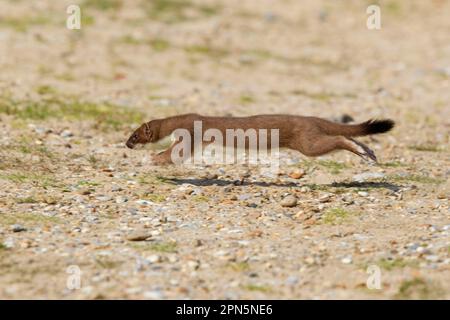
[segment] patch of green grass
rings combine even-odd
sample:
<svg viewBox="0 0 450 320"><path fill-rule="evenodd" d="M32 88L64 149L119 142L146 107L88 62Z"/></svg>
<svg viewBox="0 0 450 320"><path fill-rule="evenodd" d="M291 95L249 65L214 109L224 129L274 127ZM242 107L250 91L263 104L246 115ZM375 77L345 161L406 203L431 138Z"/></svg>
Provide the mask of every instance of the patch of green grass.
<svg viewBox="0 0 450 320"><path fill-rule="evenodd" d="M409 149L418 151L431 152L440 152L443 150L438 145L432 144L420 144L416 145L412 145L408 147Z"/></svg>
<svg viewBox="0 0 450 320"><path fill-rule="evenodd" d="M388 180L392 180L398 182L412 182L424 184L440 184L446 181L443 179L436 178L422 175L409 174L407 175L391 175L387 177Z"/></svg>
<svg viewBox="0 0 450 320"><path fill-rule="evenodd" d="M194 202L208 202L210 199L208 197L201 195L192 195L189 199Z"/></svg>
<svg viewBox="0 0 450 320"><path fill-rule="evenodd" d="M0 113L8 114L20 119L33 120L46 120L50 118L77 120L84 120L88 119L95 120L98 127L105 129L112 129L116 130L127 124L135 123L139 123L143 121L143 113L136 110L119 106L106 102L102 103L86 102L73 98L68 97L62 98L53 97L53 98L36 101L16 101L3 97L0 100Z"/></svg>
<svg viewBox="0 0 450 320"><path fill-rule="evenodd" d="M306 171L310 171L312 170L318 165L327 169L330 173L335 174L339 174L344 169L350 168L347 164L331 160L305 160L303 161L302 162L302 166L306 168L305 169Z"/></svg>
<svg viewBox="0 0 450 320"><path fill-rule="evenodd" d="M204 55L214 59L220 59L225 57L229 55L229 51L225 49L212 47L213 46L201 45L192 45L184 48L185 51L190 54L195 54Z"/></svg>
<svg viewBox="0 0 450 320"><path fill-rule="evenodd" d="M57 217L53 217L47 216L37 213L16 213L12 214L0 214L0 224L5 225L22 224L26 225L47 224L58 224L62 223L61 219Z"/></svg>
<svg viewBox="0 0 450 320"><path fill-rule="evenodd" d="M155 243L150 245L150 250L163 253L175 253L177 250L177 244L174 242L161 242L159 243Z"/></svg>
<svg viewBox="0 0 450 320"><path fill-rule="evenodd" d="M307 66L312 66L326 68L330 70L344 70L348 67L331 61L323 60L318 59L314 57L291 57L280 55L265 49L253 49L242 52L243 54L248 56L253 57L261 61L266 60L274 60L283 63L292 65L299 64ZM312 98L322 100L327 100L332 97L357 97L353 94L349 94L339 95L331 93L320 93L316 94L307 92L302 90L292 91L293 95L294 94L310 96ZM242 63L248 64L250 63L244 60Z"/></svg>
<svg viewBox="0 0 450 320"><path fill-rule="evenodd" d="M305 96L312 99L320 101L325 101L323 102L329 101L333 98L337 96L337 95L334 94L329 92L319 92L315 93L306 91L301 89L296 89L291 92L292 94L297 95Z"/></svg>
<svg viewBox="0 0 450 320"><path fill-rule="evenodd" d="M150 45L153 50L160 52L164 51L170 48L171 46L170 42L162 38L154 38L156 39L151 39L149 42Z"/></svg>
<svg viewBox="0 0 450 320"><path fill-rule="evenodd" d="M36 92L40 95L53 95L57 94L57 90L53 87L48 85L42 85L36 88Z"/></svg>
<svg viewBox="0 0 450 320"><path fill-rule="evenodd" d="M175 242L162 242L154 243L142 242L140 243L130 243L129 245L135 249L143 251L152 251L162 253L173 253L177 252L177 243Z"/></svg>
<svg viewBox="0 0 450 320"><path fill-rule="evenodd" d="M33 197L25 197L23 198L18 198L16 199L16 203L21 204L29 204L38 203L39 201Z"/></svg>
<svg viewBox="0 0 450 320"><path fill-rule="evenodd" d="M77 182L77 186L82 187L93 187L102 185L100 183L86 180L81 180Z"/></svg>
<svg viewBox="0 0 450 320"><path fill-rule="evenodd" d="M19 32L26 32L30 27L35 26L40 26L49 24L53 21L47 16L41 15L43 16L34 16L6 17L2 17L0 20L0 27L7 27Z"/></svg>
<svg viewBox="0 0 450 320"><path fill-rule="evenodd" d="M335 174L339 174L343 169L347 169L348 167L348 165L347 164L334 161L330 160L320 160L316 162L319 164L319 165L328 169L330 173Z"/></svg>
<svg viewBox="0 0 450 320"><path fill-rule="evenodd" d="M422 300L431 299L436 299L440 297L443 293L442 288L431 282L419 277L417 277L410 280L405 280L401 283L397 293L395 296L396 299L418 299Z"/></svg>
<svg viewBox="0 0 450 320"><path fill-rule="evenodd" d="M0 242L0 252L5 251L8 249L2 242L1 240Z"/></svg>
<svg viewBox="0 0 450 320"><path fill-rule="evenodd" d="M103 11L108 10L117 10L121 8L123 4L122 0L86 0L82 3L81 7L88 8L92 8Z"/></svg>
<svg viewBox="0 0 450 320"><path fill-rule="evenodd" d="M349 211L342 208L331 208L333 209L328 209L324 214L322 218L322 222L326 224L330 224L334 225L336 224L340 224L348 220L353 216L355 216L355 213Z"/></svg>
<svg viewBox="0 0 450 320"><path fill-rule="evenodd" d="M154 38L149 40L145 39L138 39L134 37L131 35L127 35L122 37L118 40L121 43L129 45L150 45L151 48L155 51L161 52L164 51L168 50L172 46L170 42L167 40L163 38Z"/></svg>
<svg viewBox="0 0 450 320"><path fill-rule="evenodd" d="M392 162L379 163L378 165L381 167L389 168L406 167L407 165L399 161L390 161Z"/></svg>
<svg viewBox="0 0 450 320"><path fill-rule="evenodd" d="M408 266L413 267L417 266L417 261L409 261L404 259L398 258L400 259L391 259L393 260L383 258L376 263L375 264L381 268L382 268L388 271L398 268L403 268Z"/></svg>
<svg viewBox="0 0 450 320"><path fill-rule="evenodd" d="M166 200L166 196L158 194L149 194L145 196L145 199L153 202L160 203L165 201Z"/></svg>
<svg viewBox="0 0 450 320"><path fill-rule="evenodd" d="M250 269L250 265L246 262L234 262L227 264L227 268L228 267L237 272L242 272L247 271Z"/></svg>
<svg viewBox="0 0 450 320"><path fill-rule="evenodd" d="M250 291L256 291L261 292L268 293L272 291L272 289L271 287L267 285L252 284L248 284L243 286L243 289Z"/></svg>
<svg viewBox="0 0 450 320"><path fill-rule="evenodd" d="M241 95L239 99L240 103L243 104L250 104L255 102L255 98L253 96L247 95Z"/></svg>
<svg viewBox="0 0 450 320"><path fill-rule="evenodd" d="M58 181L51 175L46 173L34 172L27 172L29 171L24 172L18 171L19 172L0 173L0 179L8 180L14 183L19 184L25 184L29 183L43 188L52 187L59 187Z"/></svg>
<svg viewBox="0 0 450 320"><path fill-rule="evenodd" d="M177 23L195 19L208 17L220 13L221 8L218 4L213 5L199 4L186 0L144 0L142 3L147 14L150 19L166 23Z"/></svg>
<svg viewBox="0 0 450 320"><path fill-rule="evenodd" d="M42 157L50 159L54 158L54 154L44 146L42 145L38 145L33 141L31 137L27 136L28 137L22 137L18 139L15 143L15 144L10 145L5 149L14 150L24 154L28 154L37 155L40 157Z"/></svg>
<svg viewBox="0 0 450 320"><path fill-rule="evenodd" d="M149 175L151 174L146 174L138 177L138 182L141 184L148 184L153 185L160 184L175 185L175 183L171 180L168 178L163 177L159 176Z"/></svg>
<svg viewBox="0 0 450 320"><path fill-rule="evenodd" d="M107 257L96 257L95 259L95 263L99 266L104 269L114 269L118 267L123 263L120 261L113 260Z"/></svg>

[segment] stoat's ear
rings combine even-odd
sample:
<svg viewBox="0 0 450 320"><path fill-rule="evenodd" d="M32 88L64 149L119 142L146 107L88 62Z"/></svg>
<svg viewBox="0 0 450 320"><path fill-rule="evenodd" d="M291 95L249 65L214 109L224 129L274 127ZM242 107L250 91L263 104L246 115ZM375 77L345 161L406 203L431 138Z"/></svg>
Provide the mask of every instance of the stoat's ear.
<svg viewBox="0 0 450 320"><path fill-rule="evenodd" d="M153 133L150 127L149 123L145 123L145 125L144 132L147 138L150 139L152 138L153 134Z"/></svg>

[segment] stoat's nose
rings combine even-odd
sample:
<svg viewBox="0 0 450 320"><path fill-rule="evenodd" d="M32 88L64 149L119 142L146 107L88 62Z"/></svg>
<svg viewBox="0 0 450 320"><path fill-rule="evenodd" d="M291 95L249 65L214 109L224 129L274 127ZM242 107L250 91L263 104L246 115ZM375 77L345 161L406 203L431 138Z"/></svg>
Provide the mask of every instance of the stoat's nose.
<svg viewBox="0 0 450 320"><path fill-rule="evenodd" d="M127 141L126 144L127 147L131 149L133 149L135 145L130 141Z"/></svg>

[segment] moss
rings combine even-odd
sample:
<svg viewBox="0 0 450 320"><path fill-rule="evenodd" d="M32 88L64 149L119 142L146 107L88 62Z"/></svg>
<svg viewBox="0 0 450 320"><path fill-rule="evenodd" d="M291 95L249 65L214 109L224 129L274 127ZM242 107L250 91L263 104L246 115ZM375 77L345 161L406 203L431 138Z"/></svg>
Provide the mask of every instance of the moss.
<svg viewBox="0 0 450 320"><path fill-rule="evenodd" d="M195 19L208 17L220 13L221 8L218 4L212 5L200 4L192 2L188 0L144 0L142 3L145 11L150 19L166 23L176 23L183 22Z"/></svg>
<svg viewBox="0 0 450 320"><path fill-rule="evenodd" d="M267 285L249 284L243 286L243 289L250 291L257 291L261 292L268 293L273 291L271 287Z"/></svg>
<svg viewBox="0 0 450 320"><path fill-rule="evenodd" d="M390 271L397 268L403 268L408 266L413 267L417 266L417 261L410 261L403 259L391 259L393 260L383 258L376 263L376 265L388 271Z"/></svg>
<svg viewBox="0 0 450 320"><path fill-rule="evenodd" d="M155 243L150 245L150 249L153 251L164 253L172 253L177 252L177 246L176 242L163 242L159 243Z"/></svg>
<svg viewBox="0 0 450 320"><path fill-rule="evenodd" d="M201 45L191 45L193 46L188 46L184 48L185 51L190 54L195 54L204 55L214 59L220 59L225 57L229 55L229 51L225 49L212 47L213 46Z"/></svg>
<svg viewBox="0 0 450 320"><path fill-rule="evenodd" d="M417 277L410 280L405 280L401 283L397 293L395 296L396 299L419 299L423 300L430 299L436 299L440 297L443 293L442 288L431 282L419 277Z"/></svg>
<svg viewBox="0 0 450 320"><path fill-rule="evenodd" d="M18 172L0 173L0 179L8 180L14 183L19 184L30 184L38 186L43 188L54 187L58 187L60 186L58 182L54 176L50 174L46 173L39 172L21 171L16 171Z"/></svg>
<svg viewBox="0 0 450 320"><path fill-rule="evenodd" d="M95 259L95 263L99 266L104 269L114 269L118 267L123 263L120 261L113 260L107 257L96 257Z"/></svg>
<svg viewBox="0 0 450 320"><path fill-rule="evenodd" d="M155 51L161 52L166 50L170 48L171 46L170 42L162 38L156 38L151 40L150 39L149 43L152 49Z"/></svg>
<svg viewBox="0 0 450 320"><path fill-rule="evenodd" d="M62 223L61 219L57 217L53 217L47 216L37 213L16 213L12 214L0 214L0 224L8 225L19 224L29 225L52 224L58 224Z"/></svg>
<svg viewBox="0 0 450 320"><path fill-rule="evenodd" d="M125 125L133 123L141 123L144 115L139 111L119 106L106 102L102 103L98 103L82 101L72 97L55 97L44 99L37 101L16 101L7 97L2 97L0 100L0 113L8 114L20 119L33 120L46 120L50 118L76 120L80 120L90 119L95 120L98 126L103 129L112 129L116 130Z"/></svg>
<svg viewBox="0 0 450 320"><path fill-rule="evenodd" d="M210 199L208 197L201 195L194 195L190 197L190 200L194 202L208 202Z"/></svg>
<svg viewBox="0 0 450 320"><path fill-rule="evenodd" d="M331 208L333 209L328 209L324 214L322 218L322 222L326 224L330 224L334 225L336 224L340 224L348 220L353 216L355 216L355 213L346 210L342 208Z"/></svg>
<svg viewBox="0 0 450 320"><path fill-rule="evenodd" d="M166 200L166 196L158 194L147 194L145 197L145 199L153 202L160 203L165 201Z"/></svg>
<svg viewBox="0 0 450 320"><path fill-rule="evenodd" d="M407 165L399 161L390 161L392 162L379 163L378 165L381 167L389 168L406 167Z"/></svg>
<svg viewBox="0 0 450 320"><path fill-rule="evenodd" d="M239 99L239 102L242 104L251 104L255 102L255 98L253 96L247 95L241 95Z"/></svg>
<svg viewBox="0 0 450 320"><path fill-rule="evenodd" d="M250 269L250 265L246 262L234 262L227 264L227 267L233 270L233 271L240 272L248 271Z"/></svg>
<svg viewBox="0 0 450 320"><path fill-rule="evenodd" d="M437 145L433 144L419 144L417 145L412 145L408 147L409 149L418 151L431 152L439 152L443 151L442 148Z"/></svg>
<svg viewBox="0 0 450 320"><path fill-rule="evenodd" d="M47 16L44 15L40 16L31 16L9 17L2 17L0 20L0 27L6 27L11 28L19 32L27 32L30 27L35 26L40 26L49 24L53 21Z"/></svg>
<svg viewBox="0 0 450 320"><path fill-rule="evenodd" d="M16 199L16 203L20 204L24 204L28 203L29 204L38 203L39 201L33 197L26 197L24 198L18 198Z"/></svg>
<svg viewBox="0 0 450 320"><path fill-rule="evenodd" d="M330 173L334 174L338 174L344 169L348 168L348 165L338 162L330 160L320 160L316 162L319 164L319 165L328 169Z"/></svg>
<svg viewBox="0 0 450 320"><path fill-rule="evenodd" d="M106 10L117 10L121 8L123 4L122 0L85 0L82 4L81 6L87 8L93 8L93 9L105 11Z"/></svg>

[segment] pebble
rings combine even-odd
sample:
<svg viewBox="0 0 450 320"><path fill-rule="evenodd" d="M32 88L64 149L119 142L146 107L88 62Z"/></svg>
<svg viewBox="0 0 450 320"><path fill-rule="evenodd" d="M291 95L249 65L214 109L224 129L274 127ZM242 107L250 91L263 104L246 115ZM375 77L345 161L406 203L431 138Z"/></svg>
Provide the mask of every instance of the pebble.
<svg viewBox="0 0 450 320"><path fill-rule="evenodd" d="M292 195L289 195L282 199L280 203L282 207L295 207L297 204L297 199L296 197Z"/></svg>
<svg viewBox="0 0 450 320"><path fill-rule="evenodd" d="M305 172L302 170L296 170L292 172L289 175L290 178L295 179L299 179L305 175Z"/></svg>
<svg viewBox="0 0 450 320"><path fill-rule="evenodd" d="M152 236L149 232L143 231L138 231L131 234L127 237L127 240L132 241L144 241Z"/></svg>
<svg viewBox="0 0 450 320"><path fill-rule="evenodd" d="M164 299L164 293L159 290L151 290L153 291L148 291L144 292L144 298L150 299L161 300L159 299Z"/></svg>
<svg viewBox="0 0 450 320"><path fill-rule="evenodd" d="M147 257L146 256L146 260L150 262L151 263L158 263L162 261L162 260L161 256L157 255L151 255Z"/></svg>
<svg viewBox="0 0 450 320"><path fill-rule="evenodd" d="M127 198L122 196L118 196L117 198L116 196L115 202L118 204L124 203L128 201L128 199Z"/></svg>
<svg viewBox="0 0 450 320"><path fill-rule="evenodd" d="M359 191L358 194L359 195L363 197L366 197L370 194L367 192L363 191Z"/></svg>
<svg viewBox="0 0 450 320"><path fill-rule="evenodd" d="M352 257L350 256L348 256L343 258L342 257L341 262L344 264L350 264L354 261L352 261Z"/></svg>
<svg viewBox="0 0 450 320"><path fill-rule="evenodd" d="M103 201L103 202L111 200L111 197L110 197L106 195L99 195L101 196L97 196L96 199L99 201Z"/></svg>
<svg viewBox="0 0 450 320"><path fill-rule="evenodd" d="M23 226L19 224L13 224L11 228L13 232L20 232L27 231L27 229Z"/></svg>
<svg viewBox="0 0 450 320"><path fill-rule="evenodd" d="M73 135L73 133L71 131L67 130L63 130L60 134L61 137L65 138L72 137Z"/></svg>

